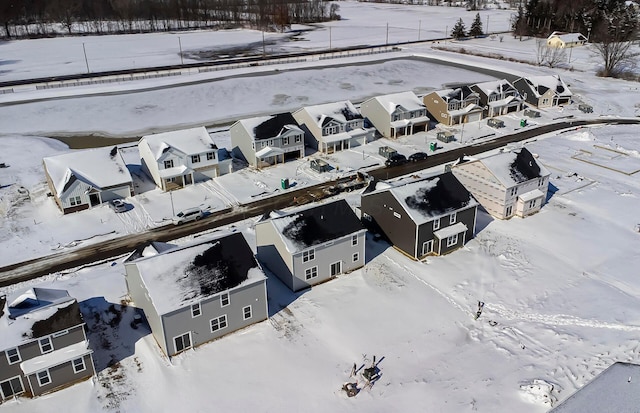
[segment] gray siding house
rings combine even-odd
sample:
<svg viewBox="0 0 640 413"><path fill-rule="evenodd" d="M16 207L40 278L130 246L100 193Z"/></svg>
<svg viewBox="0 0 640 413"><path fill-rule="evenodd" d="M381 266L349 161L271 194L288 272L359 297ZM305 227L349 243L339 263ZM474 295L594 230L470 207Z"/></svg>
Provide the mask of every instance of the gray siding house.
<svg viewBox="0 0 640 413"><path fill-rule="evenodd" d="M293 291L297 291L328 280L342 273L347 273L363 266L365 262L365 229L347 202L340 200L281 215L271 214L271 216L257 223L255 227L258 260Z"/></svg>
<svg viewBox="0 0 640 413"><path fill-rule="evenodd" d="M266 279L243 235L236 232L198 243L179 247L156 243L139 249L125 260L126 280L128 291L136 306L143 309L154 337L165 354L171 356L266 319L268 315L266 287Z"/></svg>
<svg viewBox="0 0 640 413"><path fill-rule="evenodd" d="M93 361L84 330L84 324L78 302L64 290L41 288L32 288L9 300L4 296L0 296L0 402L19 396L38 396L92 377L95 373Z"/></svg>
<svg viewBox="0 0 640 413"><path fill-rule="evenodd" d="M536 159L525 147L515 151L503 152L484 158L465 161L452 166L452 172L473 195L489 214L500 219L507 219L513 216L525 217L539 211L545 202L548 189L550 172L542 165Z"/></svg>
<svg viewBox="0 0 640 413"><path fill-rule="evenodd" d="M430 119L427 115L427 110L422 100L416 96L412 91L377 96L367 100L362 103L360 109L361 113L373 124L380 134L386 138L396 138L402 135L411 135L418 132L427 130Z"/></svg>
<svg viewBox="0 0 640 413"><path fill-rule="evenodd" d="M254 167L259 168L285 162L292 159L304 158L305 154L304 132L290 113L282 113L277 115L262 117L256 117L237 121L230 128L231 143L233 148L237 148L241 155L248 164Z"/></svg>
<svg viewBox="0 0 640 413"><path fill-rule="evenodd" d="M506 80L502 80L479 83L471 86L471 89L480 95L480 104L485 110L488 117L498 116L520 111L523 105L522 98L514 86Z"/></svg>
<svg viewBox="0 0 640 413"><path fill-rule="evenodd" d="M571 102L572 93L566 83L557 75L553 76L532 76L520 78L514 81L514 85L520 94L526 102L539 108L549 107L567 104Z"/></svg>
<svg viewBox="0 0 640 413"><path fill-rule="evenodd" d="M398 249L414 259L419 259L428 255L443 255L461 247L475 235L475 226L477 210L477 202L458 180L448 171L441 175L399 186L391 186L378 182L374 188L367 188L361 199L362 218L384 233L391 243Z"/></svg>
<svg viewBox="0 0 640 413"><path fill-rule="evenodd" d="M480 102L479 94L471 89L469 86L464 86L454 89L448 89L432 92L423 97L423 101L428 111L434 118L439 123L449 126L470 122L478 121L482 119L483 109L479 106Z"/></svg>

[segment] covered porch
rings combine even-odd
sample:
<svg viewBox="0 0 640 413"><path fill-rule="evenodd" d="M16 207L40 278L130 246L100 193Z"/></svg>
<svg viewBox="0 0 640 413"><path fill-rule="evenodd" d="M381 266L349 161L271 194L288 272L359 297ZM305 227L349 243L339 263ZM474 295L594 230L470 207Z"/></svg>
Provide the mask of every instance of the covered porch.
<svg viewBox="0 0 640 413"><path fill-rule="evenodd" d="M164 191L169 191L177 189L193 184L194 180L193 174L193 170L183 165L182 166L166 169L160 171L161 185L161 189Z"/></svg>
<svg viewBox="0 0 640 413"><path fill-rule="evenodd" d="M396 138L400 136L408 135L412 135L418 132L426 131L430 120L428 116L422 116L417 118L407 119L403 119L391 122L390 126L391 128L391 138Z"/></svg>

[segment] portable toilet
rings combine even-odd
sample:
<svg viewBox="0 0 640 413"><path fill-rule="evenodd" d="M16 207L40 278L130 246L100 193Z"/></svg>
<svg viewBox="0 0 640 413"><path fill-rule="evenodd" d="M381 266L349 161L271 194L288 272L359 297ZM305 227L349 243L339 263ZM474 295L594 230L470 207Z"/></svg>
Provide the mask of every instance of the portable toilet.
<svg viewBox="0 0 640 413"><path fill-rule="evenodd" d="M290 184L289 183L289 179L287 178L282 178L281 181L281 188L287 190L285 189L289 189Z"/></svg>
<svg viewBox="0 0 640 413"><path fill-rule="evenodd" d="M433 153L437 148L437 142L434 141L430 143L430 149Z"/></svg>

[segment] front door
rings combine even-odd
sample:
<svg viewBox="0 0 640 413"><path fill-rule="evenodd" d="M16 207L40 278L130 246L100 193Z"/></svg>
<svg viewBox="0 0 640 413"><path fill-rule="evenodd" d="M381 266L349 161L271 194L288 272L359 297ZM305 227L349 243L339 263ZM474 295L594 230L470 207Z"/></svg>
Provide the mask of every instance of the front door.
<svg viewBox="0 0 640 413"><path fill-rule="evenodd" d="M93 193L89 195L89 197L90 203L92 207L97 205L100 204L99 194Z"/></svg>
<svg viewBox="0 0 640 413"><path fill-rule="evenodd" d="M425 255L429 253L433 252L433 240L429 240L429 241L423 243L422 251L422 255Z"/></svg>
<svg viewBox="0 0 640 413"><path fill-rule="evenodd" d="M191 336L191 331L180 336L174 338L175 350L176 354L184 350L188 349L192 347Z"/></svg>
<svg viewBox="0 0 640 413"><path fill-rule="evenodd" d="M193 184L192 183L192 175L190 174L188 174L183 176L184 186Z"/></svg>
<svg viewBox="0 0 640 413"><path fill-rule="evenodd" d="M331 263L330 272L331 276L335 276L342 273L342 262L340 261L332 264Z"/></svg>

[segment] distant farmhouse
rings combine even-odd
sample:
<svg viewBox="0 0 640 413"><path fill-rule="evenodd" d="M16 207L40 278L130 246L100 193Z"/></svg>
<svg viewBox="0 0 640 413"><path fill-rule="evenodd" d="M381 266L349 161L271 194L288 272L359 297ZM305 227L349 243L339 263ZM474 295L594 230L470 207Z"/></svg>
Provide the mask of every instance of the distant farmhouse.
<svg viewBox="0 0 640 413"><path fill-rule="evenodd" d="M283 163L288 160L296 159L305 157L305 149L304 132L290 113L283 113L272 116L258 117L240 120L234 123L230 129L231 142L233 149L238 148L241 156L250 165L257 168Z"/></svg>
<svg viewBox="0 0 640 413"><path fill-rule="evenodd" d="M266 319L268 315L266 289L266 279L243 235L237 232L202 242L179 247L165 244L154 243L138 250L126 259L125 264L127 289L136 306L143 309L153 335L164 353L171 356Z"/></svg>
<svg viewBox="0 0 640 413"><path fill-rule="evenodd" d="M162 191L167 191L180 188L227 173L231 171L231 158L220 159L221 155L227 152L218 149L204 127L198 127L189 129L179 130L145 136L139 141L138 146L141 159L142 169L155 183Z"/></svg>
<svg viewBox="0 0 640 413"><path fill-rule="evenodd" d="M569 104L571 101L572 93L566 83L557 75L553 76L530 76L517 79L513 84L526 102L539 108L543 108Z"/></svg>
<svg viewBox="0 0 640 413"><path fill-rule="evenodd" d="M0 356L0 396L2 401L19 395L38 396L92 377L95 373L93 361L84 329L85 324L81 315L78 302L64 290L44 288L32 288L8 300L6 296L0 296L0 353L5 353Z"/></svg>
<svg viewBox="0 0 640 413"><path fill-rule="evenodd" d="M523 100L515 87L506 80L484 82L472 85L471 88L480 96L480 104L485 110L488 117L498 116L520 111L523 105Z"/></svg>
<svg viewBox="0 0 640 413"><path fill-rule="evenodd" d="M464 86L454 89L448 89L432 92L423 97L423 101L428 111L435 119L439 123L449 126L470 122L478 121L482 119L483 110L480 104L480 98L478 93L474 91L468 86Z"/></svg>
<svg viewBox="0 0 640 413"><path fill-rule="evenodd" d="M526 148L515 151L503 152L484 158L459 163L451 167L453 173L476 198L489 214L500 219L507 219L513 216L523 217L539 212L546 199L550 173L544 166L540 164Z"/></svg>
<svg viewBox="0 0 640 413"><path fill-rule="evenodd" d="M299 125L305 130L306 144L320 152L328 154L366 144L374 139L375 133L371 128L365 128L364 118L349 100L337 102L304 107L294 112L293 116Z"/></svg>
<svg viewBox="0 0 640 413"><path fill-rule="evenodd" d="M315 206L285 214L272 214L256 224L255 228L258 259L294 292L328 280L340 274L349 272L363 266L365 262L365 238L366 230L345 199Z"/></svg>
<svg viewBox="0 0 640 413"><path fill-rule="evenodd" d="M586 37L579 33L569 33L554 31L547 39L547 46L555 48L569 48L576 47L584 45L588 41Z"/></svg>
<svg viewBox="0 0 640 413"><path fill-rule="evenodd" d="M134 194L132 177L117 147L111 148L100 148L71 152L55 156L42 158L47 182L55 201L64 214L70 213L86 209L114 199L120 199L128 197Z"/></svg>
<svg viewBox="0 0 640 413"><path fill-rule="evenodd" d="M427 114L427 110L422 100L416 96L412 91L377 96L367 100L362 103L360 108L361 112L375 127L383 137L390 138L396 138L403 135L411 135L422 131L426 131L430 120Z"/></svg>
<svg viewBox="0 0 640 413"><path fill-rule="evenodd" d="M395 247L414 259L420 259L427 255L443 255L461 247L474 236L478 203L452 173L448 172L431 178L407 184L394 186L379 183L363 194L361 200L361 209L363 220L368 221L376 228L382 231Z"/></svg>

